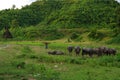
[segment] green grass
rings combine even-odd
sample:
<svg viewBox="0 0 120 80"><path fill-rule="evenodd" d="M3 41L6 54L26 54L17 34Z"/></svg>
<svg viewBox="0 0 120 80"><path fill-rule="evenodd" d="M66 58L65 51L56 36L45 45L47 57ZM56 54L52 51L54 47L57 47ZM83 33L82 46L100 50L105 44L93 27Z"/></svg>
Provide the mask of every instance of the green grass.
<svg viewBox="0 0 120 80"><path fill-rule="evenodd" d="M110 80L119 80L120 79L119 70L120 72L119 68L111 67L104 67L98 66L94 67L89 65L69 65L68 68L68 72L62 76L63 78L63 80L107 80L105 79ZM70 74L67 74L68 73Z"/></svg>
<svg viewBox="0 0 120 80"><path fill-rule="evenodd" d="M50 48L46 50L44 47L43 41L23 41L19 42L15 41L11 42L0 42L0 44L5 46L8 45L6 48L1 48L0 51L0 80L22 80L20 79L28 80L32 80L30 79L37 80L120 80L120 46L118 45L110 45L94 43L82 43L76 42L78 43L73 42L71 43L67 43L63 41L56 41L50 42L49 47ZM117 55L115 56L109 56L97 57L95 56L92 58L85 56L87 57L81 57L81 55L77 56L73 53L71 54L73 55L69 55L66 49L66 48L68 45L72 45L74 46L79 45L82 47L96 47L100 46L105 45L111 48L116 48L117 50ZM59 56L55 55L48 55L47 52L52 50L61 50L65 52L67 54Z"/></svg>

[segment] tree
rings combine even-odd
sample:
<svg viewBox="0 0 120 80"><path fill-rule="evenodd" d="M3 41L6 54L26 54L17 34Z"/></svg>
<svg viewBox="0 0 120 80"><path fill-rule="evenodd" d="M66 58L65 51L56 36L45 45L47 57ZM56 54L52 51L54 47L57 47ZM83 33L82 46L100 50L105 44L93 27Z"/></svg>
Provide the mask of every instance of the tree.
<svg viewBox="0 0 120 80"><path fill-rule="evenodd" d="M16 5L12 5L12 9L15 9L16 7Z"/></svg>
<svg viewBox="0 0 120 80"><path fill-rule="evenodd" d="M120 33L119 34L120 30L120 7L119 5L116 9L116 27L115 31L116 35L119 35Z"/></svg>
<svg viewBox="0 0 120 80"><path fill-rule="evenodd" d="M4 28L5 26L9 27L9 19L8 21L7 16L0 16L0 30Z"/></svg>
<svg viewBox="0 0 120 80"><path fill-rule="evenodd" d="M15 18L13 21L12 19L10 26L13 28L15 28L19 26L19 24L17 20Z"/></svg>
<svg viewBox="0 0 120 80"><path fill-rule="evenodd" d="M117 27L119 27L120 29L120 7L119 5L116 9L116 21Z"/></svg>

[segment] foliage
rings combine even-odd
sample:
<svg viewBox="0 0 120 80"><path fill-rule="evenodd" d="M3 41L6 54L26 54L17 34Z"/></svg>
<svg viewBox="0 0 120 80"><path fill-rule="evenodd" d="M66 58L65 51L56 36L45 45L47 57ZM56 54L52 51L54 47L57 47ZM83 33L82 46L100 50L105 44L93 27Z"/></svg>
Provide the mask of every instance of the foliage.
<svg viewBox="0 0 120 80"><path fill-rule="evenodd" d="M25 34L25 30L24 29L20 27L15 27L17 28L11 28L10 30L13 36L13 39L16 40L25 40L26 38Z"/></svg>
<svg viewBox="0 0 120 80"><path fill-rule="evenodd" d="M120 29L120 4L116 9L115 13L116 11L116 21L117 27L119 27Z"/></svg>
<svg viewBox="0 0 120 80"><path fill-rule="evenodd" d="M80 36L76 39L74 40L76 41L82 41L83 37L81 36Z"/></svg>
<svg viewBox="0 0 120 80"><path fill-rule="evenodd" d="M119 34L112 39L113 40L108 41L109 45L111 43L120 44L120 34Z"/></svg>
<svg viewBox="0 0 120 80"><path fill-rule="evenodd" d="M10 30L12 33L14 37L13 40L32 40L39 39L52 40L59 39L64 37L64 34L57 29L43 29L36 27L36 28L33 26L29 27L23 28L22 27L12 28ZM2 35L3 31L0 33L0 35Z"/></svg>
<svg viewBox="0 0 120 80"><path fill-rule="evenodd" d="M56 29L42 29L41 32L41 38L45 39L46 40L52 40L59 39L64 37L64 34L59 31Z"/></svg>
<svg viewBox="0 0 120 80"><path fill-rule="evenodd" d="M91 31L88 35L89 37L94 39L99 40L103 39L105 36L106 35L100 32L95 29L94 29L92 30Z"/></svg>
<svg viewBox="0 0 120 80"><path fill-rule="evenodd" d="M26 63L23 61L20 60L16 61L18 60L14 60L10 63L16 68L25 68Z"/></svg>
<svg viewBox="0 0 120 80"><path fill-rule="evenodd" d="M119 7L120 5L117 1L113 0L82 0L84 1L76 0L38 0L29 5L25 5L27 6L22 7L22 9L15 9L15 8L14 4L12 9L8 9L2 10L0 12L0 30L1 30L5 27L10 27L12 33L14 37L13 41L14 40L30 40L41 39L50 40L59 39L64 37L64 33L60 32L59 29L66 29L81 28L81 27L90 29L92 26L89 25L95 25L99 27L97 28L102 28L104 27L111 28L111 25L116 31L112 33L116 33L114 34L118 35L120 29L119 27L120 17L119 13L120 13ZM103 34L99 32L98 32L94 35L95 32L90 32L90 37L92 37L96 39L102 39ZM81 39L83 38L78 38Z"/></svg>
<svg viewBox="0 0 120 80"><path fill-rule="evenodd" d="M71 34L70 38L72 39L76 39L80 36L78 34L74 32L74 33Z"/></svg>
<svg viewBox="0 0 120 80"><path fill-rule="evenodd" d="M114 17L118 14L113 13L115 12L115 8L120 4L113 0L108 1L100 0L102 1L92 0L90 1L86 0L82 1L76 0L77 1L62 0L64 1L55 0L49 1L51 0L45 0L39 1L39 0L35 2L33 2L29 7L28 5L23 7L22 9L8 9L0 11L0 25L1 25L0 29L1 29L5 26L19 26L23 27L25 26L36 25L40 23L40 24L44 22L46 24L44 25L49 25L53 26L57 25L64 28L70 28L79 27L79 25L84 24L97 24L104 23L108 24L112 22L116 22L115 21ZM118 7L116 12L119 13L119 9ZM103 6L102 8L100 7Z"/></svg>

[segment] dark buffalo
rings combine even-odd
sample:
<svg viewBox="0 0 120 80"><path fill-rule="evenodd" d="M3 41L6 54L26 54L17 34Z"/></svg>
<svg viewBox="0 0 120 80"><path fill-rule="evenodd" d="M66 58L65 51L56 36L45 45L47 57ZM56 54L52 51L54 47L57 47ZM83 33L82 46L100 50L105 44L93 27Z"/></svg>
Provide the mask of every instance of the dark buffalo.
<svg viewBox="0 0 120 80"><path fill-rule="evenodd" d="M60 51L56 51L56 55L64 55L64 52Z"/></svg>
<svg viewBox="0 0 120 80"><path fill-rule="evenodd" d="M69 53L73 53L72 52L74 48L73 46L68 46L67 49Z"/></svg>
<svg viewBox="0 0 120 80"><path fill-rule="evenodd" d="M91 48L83 48L82 51L82 56L87 55L89 55L91 58L93 55L93 49Z"/></svg>
<svg viewBox="0 0 120 80"><path fill-rule="evenodd" d="M105 52L103 53L106 55L116 55L116 51L117 52L115 49L111 48L106 48Z"/></svg>
<svg viewBox="0 0 120 80"><path fill-rule="evenodd" d="M108 48L104 46L98 48L99 50L99 56L105 55L107 52L107 50Z"/></svg>
<svg viewBox="0 0 120 80"><path fill-rule="evenodd" d="M99 50L102 55L115 55L116 54L116 50L112 48L103 47L99 47Z"/></svg>
<svg viewBox="0 0 120 80"><path fill-rule="evenodd" d="M49 51L48 54L50 54L55 55L57 51Z"/></svg>
<svg viewBox="0 0 120 80"><path fill-rule="evenodd" d="M61 51L55 51L57 50L53 51L49 51L48 54L55 55L63 55L65 53Z"/></svg>
<svg viewBox="0 0 120 80"><path fill-rule="evenodd" d="M93 55L101 56L101 54L99 48L93 48Z"/></svg>
<svg viewBox="0 0 120 80"><path fill-rule="evenodd" d="M79 55L81 50L81 49L78 45L76 48L75 46L75 51L76 55Z"/></svg>
<svg viewBox="0 0 120 80"><path fill-rule="evenodd" d="M116 50L112 48L111 47L110 54L115 55L116 55L117 50Z"/></svg>

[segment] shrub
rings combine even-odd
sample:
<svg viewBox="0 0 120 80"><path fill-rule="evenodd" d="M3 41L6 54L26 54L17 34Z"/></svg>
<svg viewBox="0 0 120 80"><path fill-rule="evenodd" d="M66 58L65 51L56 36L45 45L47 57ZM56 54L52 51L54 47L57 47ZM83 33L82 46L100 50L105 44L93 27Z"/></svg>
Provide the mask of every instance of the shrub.
<svg viewBox="0 0 120 80"><path fill-rule="evenodd" d="M120 54L117 54L117 61L120 62Z"/></svg>
<svg viewBox="0 0 120 80"><path fill-rule="evenodd" d="M110 44L111 43L120 44L120 34L119 34L111 40L106 43Z"/></svg>
<svg viewBox="0 0 120 80"><path fill-rule="evenodd" d="M16 28L12 28L10 29L13 36L13 39L16 40L24 40L25 38L25 28L18 27Z"/></svg>
<svg viewBox="0 0 120 80"><path fill-rule="evenodd" d="M40 34L38 30L37 31L33 30L29 31L27 31L25 37L26 35L27 39L31 39L40 38Z"/></svg>
<svg viewBox="0 0 120 80"><path fill-rule="evenodd" d="M21 68L25 68L25 64L27 64L23 61L19 60L13 60L11 63L13 66L20 69Z"/></svg>
<svg viewBox="0 0 120 80"><path fill-rule="evenodd" d="M104 38L105 36L103 33L99 32L95 29L94 29L91 31L90 32L88 35L89 37L93 39L100 40Z"/></svg>
<svg viewBox="0 0 120 80"><path fill-rule="evenodd" d="M75 32L71 34L70 38L72 39L76 39L80 36Z"/></svg>
<svg viewBox="0 0 120 80"><path fill-rule="evenodd" d="M45 29L41 30L41 38L47 40L52 40L59 39L64 37L64 34L59 31L56 29Z"/></svg>
<svg viewBox="0 0 120 80"><path fill-rule="evenodd" d="M38 56L36 55L32 55L34 54L30 55L30 58L33 59L38 59Z"/></svg>
<svg viewBox="0 0 120 80"><path fill-rule="evenodd" d="M0 76L0 80L6 80L4 78Z"/></svg>
<svg viewBox="0 0 120 80"><path fill-rule="evenodd" d="M76 39L74 40L76 41L80 41L84 38L81 36L80 36Z"/></svg>

